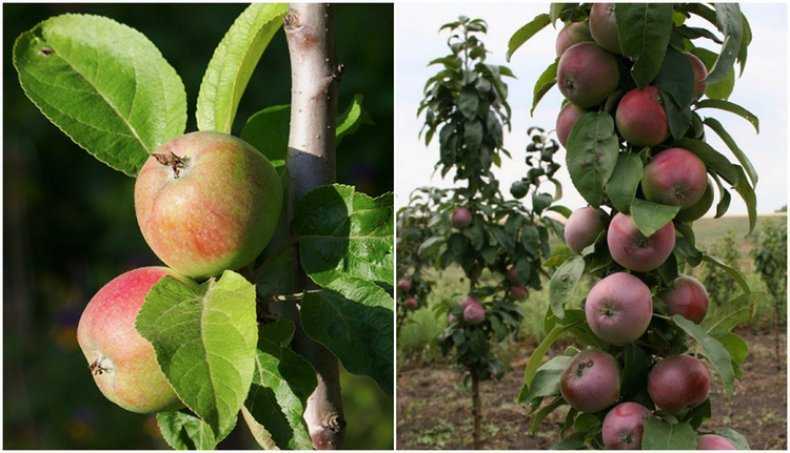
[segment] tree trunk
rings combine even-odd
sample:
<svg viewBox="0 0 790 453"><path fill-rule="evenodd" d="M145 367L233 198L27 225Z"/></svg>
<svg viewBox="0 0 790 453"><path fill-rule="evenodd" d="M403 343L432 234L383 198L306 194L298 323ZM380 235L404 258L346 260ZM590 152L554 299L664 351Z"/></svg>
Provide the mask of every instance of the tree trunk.
<svg viewBox="0 0 790 453"><path fill-rule="evenodd" d="M330 6L326 4L291 4L285 20L285 32L289 50L292 80L290 130L287 168L289 173L290 183L288 195L288 218L293 219L294 203L314 188L335 182L335 122L337 107L337 92L339 69L335 62L334 43L334 33ZM296 318L297 329L293 345L295 350L307 358L316 370L318 385L308 400L304 415L315 449L340 449L345 429L339 375L338 361L331 352L305 335ZM299 272L298 285L307 290L312 286L306 276Z"/></svg>
<svg viewBox="0 0 790 453"><path fill-rule="evenodd" d="M776 297L774 297L774 323L773 330L775 346L775 358L776 370L779 371L782 369L784 361L781 356L780 353L781 346L780 341L780 334L779 330L780 326L780 307L781 301Z"/></svg>
<svg viewBox="0 0 790 453"><path fill-rule="evenodd" d="M473 408L472 406L473 420L473 447L476 451L481 449L480 436L481 408L479 389L479 378L477 372L471 369L472 390Z"/></svg>

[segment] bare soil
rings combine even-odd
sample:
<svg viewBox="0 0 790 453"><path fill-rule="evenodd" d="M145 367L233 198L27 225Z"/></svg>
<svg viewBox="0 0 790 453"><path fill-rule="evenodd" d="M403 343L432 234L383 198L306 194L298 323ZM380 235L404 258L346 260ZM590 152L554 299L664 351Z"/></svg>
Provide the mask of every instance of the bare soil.
<svg viewBox="0 0 790 453"><path fill-rule="evenodd" d="M780 335L780 364L776 361L774 349L774 335L770 332L755 332L748 328L737 331L750 344L750 353L743 367L743 376L736 384L733 397L724 396L720 385L716 385L712 394L713 416L703 427L711 431L720 426L729 426L746 436L753 450L785 450L787 446L787 410L786 339L784 332ZM397 449L472 449L471 396L467 387L463 385L461 373L449 364L405 365L398 370ZM481 398L483 406L482 435L482 448L510 450L546 449L559 440L557 434L566 410L561 408L544 420L535 436L528 434L527 408L515 402L515 398L521 387L524 364L535 344L524 343L519 346L523 351L511 365L512 369L499 381L481 382Z"/></svg>

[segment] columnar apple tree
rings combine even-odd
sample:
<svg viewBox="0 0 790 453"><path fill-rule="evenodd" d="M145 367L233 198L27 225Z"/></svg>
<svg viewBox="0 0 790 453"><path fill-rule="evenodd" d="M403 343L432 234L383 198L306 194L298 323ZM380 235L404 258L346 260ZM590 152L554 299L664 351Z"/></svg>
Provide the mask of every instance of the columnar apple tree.
<svg viewBox="0 0 790 453"><path fill-rule="evenodd" d="M87 359L87 368L106 397L129 412L154 413L164 440L175 449L212 449L234 429L241 414L257 442L264 448L331 448L340 446L345 425L338 376L338 359L349 372L369 375L386 391L392 391L392 194L372 198L346 185L335 184L334 144L357 125L361 111L358 101L336 120L340 66L334 61L332 6L317 4L254 4L245 9L220 41L207 68L197 98L197 131L186 134L187 104L185 88L177 72L142 33L102 16L68 14L47 19L17 38L12 58L26 95L54 125L101 162L135 180L134 206L142 236L164 265L128 270L109 282L89 301L78 325L78 341ZM291 104L266 107L247 119L238 137L230 136L239 101L269 42L282 27L285 31L292 63Z"/></svg>
<svg viewBox="0 0 790 453"><path fill-rule="evenodd" d="M441 349L467 371L472 385L475 447L480 445L480 418L479 381L502 376L504 368L492 351L491 345L517 333L522 315L514 303L527 297L528 288L541 289L542 260L549 255L549 232L559 230L559 223L542 215L549 210L562 210L552 205L559 194L559 183L555 195L541 191L541 184L552 178L559 167L552 160L559 146L535 128L531 130L525 161L530 167L528 176L517 182L511 190L517 199L505 199L493 171L509 153L503 144L503 129L510 126L510 107L507 102L507 86L501 79L514 76L508 67L486 63L487 51L480 37L488 31L484 20L461 17L456 21L443 25L440 30L448 30L450 54L429 62L441 68L426 83L418 114L424 114L425 124L423 130L426 146L437 135L441 157L434 167L443 175L453 172L454 181L464 183L453 189L418 189L411 199L426 205L431 214L427 221L432 235L421 243L417 252L431 258L436 267L443 269L455 263L462 268L470 284L469 292L448 310L449 325L440 338ZM518 198L531 197L531 207L524 206Z"/></svg>
<svg viewBox="0 0 790 453"><path fill-rule="evenodd" d="M717 191L716 218L728 211L732 189L746 202L751 230L756 223L755 187L758 177L748 158L718 120L706 115L714 108L739 115L758 129L758 119L744 108L728 101L738 71L744 70L752 31L737 4L556 4L517 31L509 42L509 55L545 26L562 22L556 42L556 59L536 81L533 107L556 84L565 99L557 120L556 133L566 149L566 164L574 185L589 205L572 213L563 230L566 246L555 251L552 260L558 266L550 281L550 306L545 317L546 337L529 358L519 399L531 407L531 430L536 430L545 417L559 407L569 406L561 431L560 448L696 449L747 447L746 439L730 428L709 433L702 423L712 416L709 395L714 372L727 392L731 392L749 347L732 329L752 315L754 295L741 274L695 248L693 222L710 211ZM704 261L722 266L739 285L739 293L714 317L706 315L710 298L700 282L683 273ZM556 340L570 334L578 344L544 362L544 357ZM583 302L570 298L583 276L591 277L594 284ZM718 135L734 157L735 163L707 142L709 132ZM718 52L696 46L702 40L708 40Z"/></svg>

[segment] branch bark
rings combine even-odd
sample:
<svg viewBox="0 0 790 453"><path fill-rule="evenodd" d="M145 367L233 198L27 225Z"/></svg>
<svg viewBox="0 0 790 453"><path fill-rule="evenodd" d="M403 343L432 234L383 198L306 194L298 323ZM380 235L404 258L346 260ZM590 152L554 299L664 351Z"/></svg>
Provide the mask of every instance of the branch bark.
<svg viewBox="0 0 790 453"><path fill-rule="evenodd" d="M287 166L290 180L288 199L288 218L293 219L294 203L312 189L335 181L335 120L337 109L337 95L339 68L335 62L334 34L330 4L290 4L284 27L290 55L292 86L289 143ZM315 449L340 449L345 430L339 376L338 361L330 351L308 337L301 328L295 315L297 328L293 344L295 350L305 356L316 369L318 385L308 400L304 415ZM312 287L307 278L300 272L298 285L302 288Z"/></svg>

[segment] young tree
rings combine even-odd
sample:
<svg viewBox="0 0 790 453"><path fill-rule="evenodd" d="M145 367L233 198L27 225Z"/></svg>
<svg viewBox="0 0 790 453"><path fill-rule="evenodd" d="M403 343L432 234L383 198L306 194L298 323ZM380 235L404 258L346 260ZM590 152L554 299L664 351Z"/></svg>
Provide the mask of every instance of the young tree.
<svg viewBox="0 0 790 453"><path fill-rule="evenodd" d="M740 115L758 129L758 119L742 107L727 100L733 87L736 62L743 71L751 36L748 22L736 4L599 3L593 4L558 3L514 33L509 44L509 57L536 32L561 19L565 24L557 39L557 58L536 81L533 109L555 83L567 101L559 116L556 131L567 152L566 162L573 184L589 205L573 213L566 225L566 241L570 248L556 250L551 261L561 263L550 280L550 307L545 317L546 339L535 349L526 366L524 384L519 400L531 406L531 431L554 409L570 405L556 448L615 448L644 449L747 448L746 439L732 429L721 430L718 435L697 435L702 422L711 416L709 367L718 374L726 392L731 392L747 352L747 344L731 330L749 317L754 300L750 289L740 272L696 248L692 223L709 211L718 188L717 218L728 210L731 186L746 202L751 230L757 221L754 188L758 177L746 155L717 120L701 115L712 107ZM705 317L709 298L702 284L682 272L703 262L721 266L739 286L729 310ZM569 297L584 274L598 279L586 297L583 310L571 308ZM544 362L544 356L557 339L571 333L578 345ZM706 142L708 129L721 137L738 162L733 163ZM702 38L722 45L719 54L693 44ZM716 28L691 27L686 21L695 15Z"/></svg>
<svg viewBox="0 0 790 453"><path fill-rule="evenodd" d="M501 377L504 367L492 351L491 345L516 334L522 317L514 302L527 297L528 288L541 289L542 261L549 254L549 231L559 232L559 223L543 215L550 210L566 211L553 204L562 192L553 176L559 167L552 159L559 146L544 135L542 130L530 128L531 143L527 147L525 161L530 168L526 177L515 183L511 190L515 199L506 200L500 191L499 182L493 172L510 153L504 146L503 127L510 127L510 109L504 77L514 77L508 67L486 63L487 51L480 37L488 31L484 20L462 17L439 28L449 32L449 54L434 60L429 64L441 66L438 72L427 81L418 115L424 114L425 124L423 129L426 145L438 134L440 157L435 167L443 176L453 171L453 180L464 184L454 189L418 189L411 199L422 199L432 214L428 222L432 236L424 240L417 252L431 259L436 267L443 269L455 263L462 268L470 284L469 293L447 311L449 324L439 340L444 354L449 355L468 373L472 388L474 448L480 448L481 405L479 395L479 381ZM539 190L546 179L556 184L556 193L552 195ZM532 202L530 208L518 200L528 195ZM491 274L492 278L483 277L484 270Z"/></svg>
<svg viewBox="0 0 790 453"><path fill-rule="evenodd" d="M17 38L12 56L24 91L48 119L98 160L136 180L135 203L139 226L150 248L169 268L149 267L126 272L106 285L91 301L80 319L78 339L100 391L123 408L142 413L155 413L162 437L177 449L213 449L235 428L240 414L261 447L269 449L340 448L345 427L338 374L339 360L349 372L371 376L385 392L392 392L393 218L391 193L373 198L335 182L335 142L358 126L362 117L358 101L337 120L337 84L343 67L335 62L332 6L325 4L254 4L245 9L223 37L207 67L197 100L197 132L186 134L186 92L179 76L145 35L101 16L68 14L48 19ZM291 104L267 107L247 119L239 137L230 136L239 101L269 42L284 24L291 60Z"/></svg>

